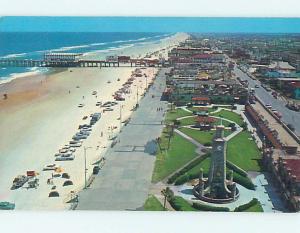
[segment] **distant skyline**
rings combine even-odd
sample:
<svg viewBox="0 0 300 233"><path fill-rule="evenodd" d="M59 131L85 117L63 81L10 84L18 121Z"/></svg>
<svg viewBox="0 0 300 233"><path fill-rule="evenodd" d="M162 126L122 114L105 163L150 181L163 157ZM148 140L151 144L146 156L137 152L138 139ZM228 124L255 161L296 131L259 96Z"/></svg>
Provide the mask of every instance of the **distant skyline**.
<svg viewBox="0 0 300 233"><path fill-rule="evenodd" d="M210 33L300 33L300 18L261 18L239 17L37 17L30 17L7 16L0 18L0 32L86 32L187 32Z"/></svg>

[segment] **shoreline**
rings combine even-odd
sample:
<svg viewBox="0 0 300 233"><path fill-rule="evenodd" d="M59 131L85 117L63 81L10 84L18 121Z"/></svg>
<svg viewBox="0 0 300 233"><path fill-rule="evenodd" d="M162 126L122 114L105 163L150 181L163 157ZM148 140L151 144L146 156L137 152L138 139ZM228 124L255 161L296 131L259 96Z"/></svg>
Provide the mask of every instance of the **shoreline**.
<svg viewBox="0 0 300 233"><path fill-rule="evenodd" d="M79 192L84 186L84 155L84 147L93 147L87 151L88 178L91 175L94 163L104 155L111 142L110 138L118 133L120 129L119 111L122 107L122 121L129 118L137 101L137 91L140 100L145 90L146 82L144 75L148 75L148 85L155 76L157 68L141 68L142 76L135 78L128 94L126 94L125 101L119 101L112 111L103 113L100 108L95 105L98 100L104 102L113 100L112 94L118 90L132 75L133 68L107 68L103 69L95 68L73 68L47 75L40 75L29 78L18 79L5 87L11 91L6 100L0 99L0 116L2 120L0 126L5 139L0 141L1 156L0 161L2 165L0 185L1 189L0 195L4 200L16 202L16 209L57 210L68 209L69 204L64 201L72 191ZM54 154L65 145L78 130L78 124L87 123L89 119L83 121L84 117L99 111L102 112L101 118L94 126L90 136L84 141L82 146L74 151L75 159L71 161L54 161ZM51 185L46 184L52 172L43 172L43 167L53 163L61 167L63 171L70 174L73 185L64 187L62 178L55 178L55 189L60 193L60 197L52 199L47 196L51 190ZM26 172L28 170L37 171L40 185L37 189L24 189L10 190L13 178ZM181 38L175 38L170 44L179 42ZM97 91L98 95L92 95L92 91ZM80 109L77 104L85 104ZM151 52L157 52L154 48Z"/></svg>

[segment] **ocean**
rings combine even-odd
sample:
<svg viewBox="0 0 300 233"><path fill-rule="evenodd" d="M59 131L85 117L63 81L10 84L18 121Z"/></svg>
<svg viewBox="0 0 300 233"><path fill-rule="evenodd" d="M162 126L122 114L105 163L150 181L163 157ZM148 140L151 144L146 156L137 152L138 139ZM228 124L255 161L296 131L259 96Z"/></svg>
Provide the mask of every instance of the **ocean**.
<svg viewBox="0 0 300 233"><path fill-rule="evenodd" d="M139 44L158 41L177 32L198 33L300 33L300 18L245 18L237 17L233 18L211 17L30 17L0 17L0 58L40 59L47 52L64 52L87 53L96 51L103 52L118 50L119 54L123 48L127 48ZM24 72L33 71L45 72L47 69L35 68L0 68L0 83Z"/></svg>
<svg viewBox="0 0 300 233"><path fill-rule="evenodd" d="M0 59L42 59L44 54L48 52L64 52L89 54L96 51L100 53L111 52L115 50L120 54L120 50L140 44L151 43L157 42L173 34L167 33L134 33L124 32L120 33L114 32L0 32ZM7 81L21 74L34 71L37 72L47 72L47 68L34 68L12 67L8 67L6 68L0 68L0 83Z"/></svg>

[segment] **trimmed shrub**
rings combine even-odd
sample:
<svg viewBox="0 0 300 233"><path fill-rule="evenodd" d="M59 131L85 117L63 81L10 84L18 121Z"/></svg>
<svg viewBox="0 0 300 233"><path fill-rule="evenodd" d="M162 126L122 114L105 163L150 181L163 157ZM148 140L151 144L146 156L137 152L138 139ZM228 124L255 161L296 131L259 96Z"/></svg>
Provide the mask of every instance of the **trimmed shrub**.
<svg viewBox="0 0 300 233"><path fill-rule="evenodd" d="M194 208L183 198L178 196L174 196L173 198L169 200L170 205L177 211L196 211L198 210Z"/></svg>
<svg viewBox="0 0 300 233"><path fill-rule="evenodd" d="M242 169L231 162L227 160L226 162L226 166L230 169L239 174L242 176L248 177L247 176L247 172Z"/></svg>
<svg viewBox="0 0 300 233"><path fill-rule="evenodd" d="M202 211L206 211L221 212L229 212L230 210L229 208L225 207L217 207L203 204L199 203L195 203L195 201L192 205L192 207L198 210Z"/></svg>
<svg viewBox="0 0 300 233"><path fill-rule="evenodd" d="M247 177L242 176L236 173L234 173L233 176L233 181L241 185L246 188L251 190L255 190L255 186L249 178Z"/></svg>
<svg viewBox="0 0 300 233"><path fill-rule="evenodd" d="M255 198L253 199L249 202L243 205L239 206L233 210L235 211L233 212L242 212L246 210L255 205L260 204L260 201L259 203L258 199Z"/></svg>
<svg viewBox="0 0 300 233"><path fill-rule="evenodd" d="M207 142L203 144L204 146L208 147L212 146L212 143L211 142Z"/></svg>

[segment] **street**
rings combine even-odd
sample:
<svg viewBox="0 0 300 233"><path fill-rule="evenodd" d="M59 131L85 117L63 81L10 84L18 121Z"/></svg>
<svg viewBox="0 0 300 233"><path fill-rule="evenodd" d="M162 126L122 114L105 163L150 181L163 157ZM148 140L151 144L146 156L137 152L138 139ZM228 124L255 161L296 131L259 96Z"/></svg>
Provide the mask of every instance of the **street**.
<svg viewBox="0 0 300 233"><path fill-rule="evenodd" d="M79 193L79 203L77 209L82 210L133 210L140 209L143 205L148 195L151 183L152 173L156 157L155 155L157 148L155 140L159 137L163 128L162 124L164 113L167 108L167 102L160 100L161 95L165 88L165 75L166 69L161 69L159 74L153 85L145 96L140 102L139 108L133 113L130 121L127 126L123 127L121 132L117 139L117 143L113 148L109 148L105 155L106 163L103 168L96 177L90 188ZM162 111L157 109L162 107Z"/></svg>
<svg viewBox="0 0 300 233"><path fill-rule="evenodd" d="M295 133L300 136L300 112L296 112L289 109L285 107L285 103L273 97L270 92L266 91L265 89L261 87L260 83L256 80L251 79L248 75L235 66L234 71L236 75L236 76L241 78L241 80L247 80L249 84L249 88L254 88L256 96L260 98L264 104L271 104L273 108L280 112L282 115L282 120L287 124L292 124L295 128ZM259 88L255 88L255 85L259 85Z"/></svg>

